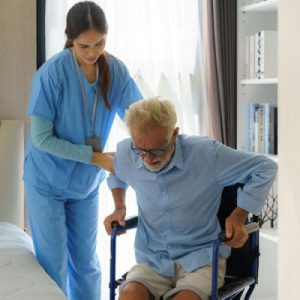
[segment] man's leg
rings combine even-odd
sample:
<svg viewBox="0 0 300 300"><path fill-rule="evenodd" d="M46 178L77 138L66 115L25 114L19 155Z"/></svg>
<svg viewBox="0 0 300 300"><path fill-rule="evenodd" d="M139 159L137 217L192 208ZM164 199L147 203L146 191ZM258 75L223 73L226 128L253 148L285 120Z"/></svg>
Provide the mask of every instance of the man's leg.
<svg viewBox="0 0 300 300"><path fill-rule="evenodd" d="M98 222L98 192L96 192L84 199L76 200L69 200L66 205L66 220L68 231L68 239L69 261L68 260L69 274L68 291L69 299L74 300L100 300L101 280L101 276L99 263L96 251Z"/></svg>
<svg viewBox="0 0 300 300"><path fill-rule="evenodd" d="M183 290L179 292L172 298L170 299L174 300L202 300L197 294L191 291L187 290Z"/></svg>
<svg viewBox="0 0 300 300"><path fill-rule="evenodd" d="M138 282L129 282L129 283L125 285L125 286L120 292L119 300L152 300L156 299L154 297L146 287L142 284Z"/></svg>
<svg viewBox="0 0 300 300"><path fill-rule="evenodd" d="M176 284L175 288L169 290L164 296L164 300L186 300L184 299L193 300L208 300L211 293L211 283L212 265L206 265L192 272L186 272L180 264L176 262L176 267L175 276ZM226 266L226 259L219 257L218 276L218 287L222 286L224 281Z"/></svg>
<svg viewBox="0 0 300 300"><path fill-rule="evenodd" d="M163 276L157 273L154 269L149 266L145 264L138 264L133 267L128 273L125 282L120 286L120 290L119 294L120 296L119 300L159 300L162 295L171 288L174 284L172 277Z"/></svg>

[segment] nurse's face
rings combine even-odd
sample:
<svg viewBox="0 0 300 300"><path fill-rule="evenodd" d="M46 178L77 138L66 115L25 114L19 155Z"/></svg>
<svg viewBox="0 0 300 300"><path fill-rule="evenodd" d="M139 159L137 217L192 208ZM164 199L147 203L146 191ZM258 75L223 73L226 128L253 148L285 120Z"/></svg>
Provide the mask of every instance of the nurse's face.
<svg viewBox="0 0 300 300"><path fill-rule="evenodd" d="M73 41L73 49L75 53L76 57L78 61L81 66L87 66L95 64L98 59L104 51L106 39L106 35L97 31L93 29L89 29L89 30L82 33L75 39Z"/></svg>

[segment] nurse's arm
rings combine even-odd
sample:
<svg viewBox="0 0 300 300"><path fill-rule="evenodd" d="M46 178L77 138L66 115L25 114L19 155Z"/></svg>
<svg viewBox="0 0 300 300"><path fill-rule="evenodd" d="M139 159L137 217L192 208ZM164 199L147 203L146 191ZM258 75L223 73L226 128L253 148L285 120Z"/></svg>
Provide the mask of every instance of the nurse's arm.
<svg viewBox="0 0 300 300"><path fill-rule="evenodd" d="M91 163L103 169L112 173L114 172L114 164L113 162L114 152L107 152L101 153L97 152L93 152Z"/></svg>
<svg viewBox="0 0 300 300"><path fill-rule="evenodd" d="M45 120L36 116L31 116L31 135L32 141L34 146L40 150L59 157L88 164L93 164L108 171L113 172L113 157L112 153L99 153L93 152L92 146L86 145L74 144L66 140L58 138L53 134L53 123L47 120Z"/></svg>

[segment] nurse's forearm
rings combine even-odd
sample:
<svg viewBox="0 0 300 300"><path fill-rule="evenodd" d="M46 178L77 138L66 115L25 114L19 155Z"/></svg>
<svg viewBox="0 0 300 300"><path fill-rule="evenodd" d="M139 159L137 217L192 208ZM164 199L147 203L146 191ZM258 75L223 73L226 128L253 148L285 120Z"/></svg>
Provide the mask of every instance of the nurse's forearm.
<svg viewBox="0 0 300 300"><path fill-rule="evenodd" d="M100 152L94 152L92 156L91 163L103 169L112 173L114 172L114 166L113 161L114 153L112 152L98 153Z"/></svg>
<svg viewBox="0 0 300 300"><path fill-rule="evenodd" d="M88 145L83 145L73 144L66 140L60 139L53 135L53 124L49 121L47 121L35 116L31 116L31 134L33 145L40 150L62 158L76 161L88 164L90 164L92 160L93 152L92 147Z"/></svg>

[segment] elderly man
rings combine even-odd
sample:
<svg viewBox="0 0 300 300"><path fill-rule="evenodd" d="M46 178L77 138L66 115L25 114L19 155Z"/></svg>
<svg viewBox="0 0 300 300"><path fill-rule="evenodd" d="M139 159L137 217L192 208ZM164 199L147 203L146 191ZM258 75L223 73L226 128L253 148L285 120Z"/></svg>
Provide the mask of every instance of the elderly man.
<svg viewBox="0 0 300 300"><path fill-rule="evenodd" d="M243 183L243 188L238 191L238 205L226 221L226 235L229 240L228 245L221 246L219 262L219 286L223 284L227 258L230 252L230 247L241 247L248 237L243 225L249 212L258 214L262 208L277 171L277 165L267 157L235 150L207 137L181 135L176 124L176 112L170 101L157 98L152 98L132 104L126 114L125 118L131 137L119 143L114 160L114 174L110 175L108 182L113 194L115 205L115 211L105 219L106 231L111 234L111 221L117 221L123 226L126 212L125 201L125 189L129 185L135 190L138 204L139 223L136 234L135 249L137 264L129 271L126 280L120 288L120 300L137 300L158 299L163 295L163 299L190 300L208 299L211 291L211 279L212 245L220 230L217 215L223 187L237 183Z"/></svg>

